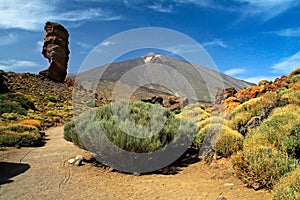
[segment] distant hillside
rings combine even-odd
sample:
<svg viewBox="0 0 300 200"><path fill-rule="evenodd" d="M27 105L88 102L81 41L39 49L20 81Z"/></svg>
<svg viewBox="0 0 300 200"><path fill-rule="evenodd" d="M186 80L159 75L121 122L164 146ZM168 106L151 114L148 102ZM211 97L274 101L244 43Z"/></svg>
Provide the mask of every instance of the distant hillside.
<svg viewBox="0 0 300 200"><path fill-rule="evenodd" d="M94 68L79 74L70 75L69 77L73 78L77 77L77 80L87 89L93 88L93 83L99 79L99 75L102 74L99 83L97 87L97 91L103 94L106 90L106 95L110 96L112 90L116 82L128 72L138 66L149 64L154 64L156 70L152 70L153 65L149 65L147 69L147 76L156 77L158 81L164 79L164 82L167 82L170 88L167 88L162 85L154 84L144 85L136 91L132 98L135 99L146 98L154 95L171 96L169 95L183 96L185 95L180 92L185 90L182 88L177 91L172 90L171 88L180 88L181 83L178 80L177 75L182 75L187 80L194 90L198 98L196 101L205 102L210 102L211 98L215 96L215 92L219 86L219 88L223 88L234 87L238 90L253 85L253 84L240 80L196 64L191 64L185 61L162 55L157 55L150 53L143 57L120 62L113 63ZM135 74L132 80L126 80L126 83L122 82L129 87L137 83L142 83L145 79L144 74L133 72ZM168 66L168 68L163 68L159 69L160 64L162 66ZM178 74L174 74L176 70Z"/></svg>

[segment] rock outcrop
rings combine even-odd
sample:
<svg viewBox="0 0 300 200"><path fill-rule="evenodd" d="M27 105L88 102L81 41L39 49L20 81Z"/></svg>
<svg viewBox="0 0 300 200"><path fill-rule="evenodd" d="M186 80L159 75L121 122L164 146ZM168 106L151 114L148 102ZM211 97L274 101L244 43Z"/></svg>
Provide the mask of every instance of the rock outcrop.
<svg viewBox="0 0 300 200"><path fill-rule="evenodd" d="M217 90L215 100L215 104L220 104L224 103L224 102L227 98L232 97L237 93L236 89L233 87L229 88L228 88L221 90L223 89L217 88Z"/></svg>
<svg viewBox="0 0 300 200"><path fill-rule="evenodd" d="M154 104L160 104L165 107L170 108L172 110L180 110L186 106L187 106L189 102L187 98L181 98L174 96L169 96L167 100L165 100L164 102L163 97L157 95L147 99L141 99L141 101L146 102L148 102Z"/></svg>
<svg viewBox="0 0 300 200"><path fill-rule="evenodd" d="M42 53L44 57L48 59L50 64L48 68L42 71L40 71L40 74L45 76L56 82L62 82L65 80L67 73L68 62L69 58L69 54L70 52L68 47L69 41L68 42L69 35L68 31L61 25L57 23L51 22L46 22L44 29L46 31L44 35L44 43Z"/></svg>
<svg viewBox="0 0 300 200"><path fill-rule="evenodd" d="M7 80L7 76L6 78L4 71L0 70L0 94L9 92Z"/></svg>
<svg viewBox="0 0 300 200"><path fill-rule="evenodd" d="M168 99L166 103L164 103L164 106L171 109L172 110L180 110L186 106L189 102L187 98L180 98L175 96L172 96L168 97Z"/></svg>
<svg viewBox="0 0 300 200"><path fill-rule="evenodd" d="M159 104L163 105L163 98L160 96L154 96L151 98L147 99L143 99L140 101L147 102L154 104Z"/></svg>

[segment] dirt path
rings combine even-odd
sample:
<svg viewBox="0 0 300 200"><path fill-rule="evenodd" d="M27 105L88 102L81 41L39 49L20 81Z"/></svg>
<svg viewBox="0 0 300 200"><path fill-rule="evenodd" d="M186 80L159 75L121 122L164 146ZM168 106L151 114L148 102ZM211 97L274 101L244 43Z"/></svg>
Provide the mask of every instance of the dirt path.
<svg viewBox="0 0 300 200"><path fill-rule="evenodd" d="M254 190L244 187L242 182L232 176L232 172L229 161L223 160L213 163L209 166L202 163L198 163L190 165L179 173L175 175L164 175L156 174L137 176L114 172L85 163L83 166L78 167L70 165L67 160L79 154L84 155L88 153L78 148L71 143L65 141L62 136L63 132L62 127L58 127L47 131L48 140L45 146L38 148L32 148L10 149L6 151L0 151L0 186L0 199L6 200L13 199L193 199L214 200L221 195L225 197L229 200L241 199L246 200L259 199L259 200L268 198L268 193L264 191L255 192ZM5 178L10 180L2 180Z"/></svg>

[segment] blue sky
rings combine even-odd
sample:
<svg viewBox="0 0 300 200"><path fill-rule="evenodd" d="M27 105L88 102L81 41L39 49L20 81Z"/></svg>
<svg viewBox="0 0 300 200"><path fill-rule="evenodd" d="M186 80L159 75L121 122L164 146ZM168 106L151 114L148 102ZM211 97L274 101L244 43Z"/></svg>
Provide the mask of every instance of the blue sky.
<svg viewBox="0 0 300 200"><path fill-rule="evenodd" d="M66 1L60 0L29 0L25 1L17 0L0 0L0 69L7 71L26 72L37 73L48 66L48 61L41 55L41 48L43 43L44 25L45 21L55 21L65 26L70 31L70 58L68 71L72 73L76 72L90 51L99 44L103 46L114 45L108 41L102 42L115 34L134 28L151 27L161 27L171 29L182 33L192 38L204 47L216 64L220 71L237 78L253 82L263 79L273 79L283 74L287 74L300 64L300 0L158 0L154 1L132 0L70 0ZM133 57L139 54L129 54Z"/></svg>

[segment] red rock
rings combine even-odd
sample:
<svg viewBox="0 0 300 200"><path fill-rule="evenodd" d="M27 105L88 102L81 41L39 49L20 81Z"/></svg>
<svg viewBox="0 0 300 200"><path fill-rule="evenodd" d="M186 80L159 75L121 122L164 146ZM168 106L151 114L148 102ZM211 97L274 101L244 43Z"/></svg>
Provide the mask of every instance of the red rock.
<svg viewBox="0 0 300 200"><path fill-rule="evenodd" d="M47 22L44 28L46 32L44 35L44 43L42 53L44 57L48 59L50 64L48 68L42 71L40 71L40 74L45 76L56 82L62 82L65 80L67 73L68 62L69 58L69 54L70 52L68 47L69 41L68 42L69 35L68 31L61 25L57 23L51 22Z"/></svg>
<svg viewBox="0 0 300 200"><path fill-rule="evenodd" d="M236 89L233 87L229 88L228 88L221 90L223 89L217 88L217 91L215 99L215 104L220 104L224 103L225 99L226 99L233 96L237 93Z"/></svg>

